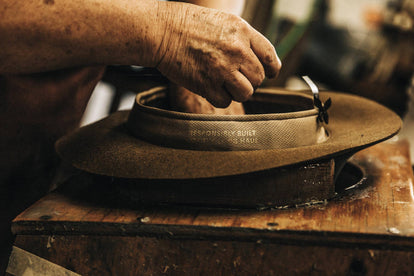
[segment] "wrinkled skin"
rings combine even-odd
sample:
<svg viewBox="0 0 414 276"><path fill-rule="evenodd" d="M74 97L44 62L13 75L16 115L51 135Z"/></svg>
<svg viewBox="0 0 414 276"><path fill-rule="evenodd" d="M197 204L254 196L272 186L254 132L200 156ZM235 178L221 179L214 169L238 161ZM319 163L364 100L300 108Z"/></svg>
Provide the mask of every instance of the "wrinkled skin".
<svg viewBox="0 0 414 276"><path fill-rule="evenodd" d="M163 39L156 54L156 67L168 78L205 98L213 105L217 107L226 107L233 101L242 102L247 100L266 77L276 77L281 67L281 63L277 56L273 45L264 37L240 17L230 14L211 9L204 8L193 5L186 4L165 10L168 11L175 10L175 16L165 16L168 18ZM166 5L177 5L177 3L162 3Z"/></svg>
<svg viewBox="0 0 414 276"><path fill-rule="evenodd" d="M172 81L200 95L217 107L227 107L232 100L241 102L249 98L265 76L275 77L282 66L270 42L238 16L212 9L185 3L144 0L129 1L125 0L101 1L93 0L51 1L41 2L34 0L12 2L5 0L0 0L0 10L4 11L0 19L0 37L6 37L0 41L0 74L23 74L49 71L78 66L116 64L130 65L132 64L156 67Z"/></svg>
<svg viewBox="0 0 414 276"><path fill-rule="evenodd" d="M76 127L82 111L93 88L103 72L103 68L95 67L83 69L82 66L116 64L129 65L133 64L156 67L171 80L203 96L216 106L225 107L232 101L245 101L262 81L265 75L275 76L280 68L280 63L273 48L268 41L237 16L187 4L146 0L72 0L50 1L27 0L23 1L0 0L0 84L1 106L0 123L2 136L0 162L3 166L0 175L0 188L3 198L0 213L0 249L0 273L2 254L10 243L10 221L19 212L48 189L38 185L48 185L52 179L57 160L53 150L53 144L57 137ZM200 102L201 110L213 108L203 100L194 96L188 96L180 102L195 106L194 102ZM240 112L240 104L235 103L233 113ZM46 73L60 69L66 69L58 73ZM190 92L182 92L183 97Z"/></svg>

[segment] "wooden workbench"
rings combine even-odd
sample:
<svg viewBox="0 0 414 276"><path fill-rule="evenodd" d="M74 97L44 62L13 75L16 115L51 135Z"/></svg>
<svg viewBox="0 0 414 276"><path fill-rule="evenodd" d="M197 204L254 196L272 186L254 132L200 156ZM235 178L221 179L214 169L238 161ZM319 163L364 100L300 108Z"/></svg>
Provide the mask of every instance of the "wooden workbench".
<svg viewBox="0 0 414 276"><path fill-rule="evenodd" d="M110 203L81 200L74 195L55 192L43 198L21 214L13 221L12 231L16 235L15 251L21 249L70 271L85 275L282 275L290 274L311 275L341 274L360 275L414 275L414 212L413 173L409 159L407 142L386 142L362 151L353 157L353 162L365 169L365 179L358 185L323 203L306 206L260 210L243 209L206 208L183 206L117 207ZM11 263L9 272L16 271L16 263ZM19 267L34 265L21 263Z"/></svg>

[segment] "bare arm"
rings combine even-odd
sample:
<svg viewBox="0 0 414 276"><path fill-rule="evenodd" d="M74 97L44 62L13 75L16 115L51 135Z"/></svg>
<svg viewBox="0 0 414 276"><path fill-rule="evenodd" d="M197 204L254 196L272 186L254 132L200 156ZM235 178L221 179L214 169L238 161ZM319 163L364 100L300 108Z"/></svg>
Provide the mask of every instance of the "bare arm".
<svg viewBox="0 0 414 276"><path fill-rule="evenodd" d="M273 47L270 43L240 18L214 10L183 3L154 1L150 0L110 0L30 0L22 1L0 0L0 69L0 73L31 73L81 65L118 64L135 64L156 67L168 78L185 87L205 97L216 106L227 106L232 100L243 101L253 93L253 88L263 80L265 72L268 76L276 76L281 66ZM223 87L228 88L226 93Z"/></svg>
<svg viewBox="0 0 414 276"><path fill-rule="evenodd" d="M159 48L163 31L166 23L166 16L160 11L158 1L150 1L140 0L134 1L122 0L112 1L90 0L85 1L79 0L30 0L22 1L0 0L0 9L2 16L0 16L0 43L0 73L30 73L80 65L109 64L140 64L150 66L156 61L151 60L155 49Z"/></svg>

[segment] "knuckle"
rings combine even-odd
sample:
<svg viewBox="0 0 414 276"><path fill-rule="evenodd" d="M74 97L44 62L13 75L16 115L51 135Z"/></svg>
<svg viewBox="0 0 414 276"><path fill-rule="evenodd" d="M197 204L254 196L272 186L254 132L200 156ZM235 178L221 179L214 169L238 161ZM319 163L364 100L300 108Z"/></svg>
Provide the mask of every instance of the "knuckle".
<svg viewBox="0 0 414 276"><path fill-rule="evenodd" d="M263 67L258 67L256 73L253 77L251 83L254 89L256 89L261 85L265 78L265 72Z"/></svg>
<svg viewBox="0 0 414 276"><path fill-rule="evenodd" d="M256 80L251 83L253 87L254 91L256 89L261 85L262 82L263 81L258 79Z"/></svg>
<svg viewBox="0 0 414 276"><path fill-rule="evenodd" d="M250 98L254 91L254 89L251 84L246 85L246 82L243 86L239 86L240 88L233 92L236 92L232 94L235 101L242 102L246 101Z"/></svg>
<svg viewBox="0 0 414 276"><path fill-rule="evenodd" d="M246 33L250 32L250 27L246 21L242 20L239 17L239 19L236 26L237 26L237 27L241 32L245 34Z"/></svg>
<svg viewBox="0 0 414 276"><path fill-rule="evenodd" d="M237 40L230 43L229 44L229 52L232 56L234 55L240 57L244 57L246 54L246 48L241 41Z"/></svg>
<svg viewBox="0 0 414 276"><path fill-rule="evenodd" d="M270 78L271 77L277 76L282 67L282 63L281 62L277 56L276 56L272 59L274 60L270 63L268 63L265 65L266 71L266 76L267 74Z"/></svg>
<svg viewBox="0 0 414 276"><path fill-rule="evenodd" d="M267 64L271 64L275 62L275 58L272 53L267 53L264 58L264 62Z"/></svg>
<svg viewBox="0 0 414 276"><path fill-rule="evenodd" d="M265 78L265 72L263 67L261 65L258 69L258 74L257 74L259 82L259 86L262 83Z"/></svg>
<svg viewBox="0 0 414 276"><path fill-rule="evenodd" d="M248 88L248 90L247 88L241 96L239 100L239 101L243 102L248 100L253 94L254 90L253 88Z"/></svg>
<svg viewBox="0 0 414 276"><path fill-rule="evenodd" d="M265 52L263 59L264 63L268 64L277 63L278 61L278 60L275 48L274 47L271 43L267 41L269 43L265 43L267 44L267 47L264 47Z"/></svg>
<svg viewBox="0 0 414 276"><path fill-rule="evenodd" d="M254 91L261 83L261 80L255 76L251 76L249 80L251 85L253 88Z"/></svg>
<svg viewBox="0 0 414 276"><path fill-rule="evenodd" d="M227 29L228 33L233 35L240 36L244 35L250 31L250 28L248 23L238 16L233 14L228 14L227 17Z"/></svg>
<svg viewBox="0 0 414 276"><path fill-rule="evenodd" d="M232 23L241 21L240 20L239 16L236 15L231 13L230 13L227 14L228 20Z"/></svg>

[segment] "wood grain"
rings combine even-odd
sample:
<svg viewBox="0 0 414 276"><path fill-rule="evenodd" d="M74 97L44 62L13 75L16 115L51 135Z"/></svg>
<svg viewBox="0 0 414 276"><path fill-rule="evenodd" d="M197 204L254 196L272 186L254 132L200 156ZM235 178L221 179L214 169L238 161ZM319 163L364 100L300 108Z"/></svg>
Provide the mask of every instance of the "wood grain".
<svg viewBox="0 0 414 276"><path fill-rule="evenodd" d="M352 247L329 247L321 245L286 245L259 240L253 241L213 240L196 240L188 239L182 240L148 237L78 236L19 235L16 241L17 247L30 247L32 252L81 275L132 275L281 275L412 275L414 268L414 252Z"/></svg>
<svg viewBox="0 0 414 276"><path fill-rule="evenodd" d="M43 198L20 215L14 220L12 230L17 236L16 245L81 274L93 275L99 270L99 275L134 275L133 271L158 275L164 273L172 275L214 273L218 275L242 274L277 275L282 271L290 271L294 274L315 274L336 272L343 274L355 272L374 275L384 271L389 274L402 273L406 275L414 273L414 218L413 174L409 159L407 142L386 142L367 149L355 155L351 160L362 167L365 172L365 179L357 187L349 189L325 203L294 208L257 210L251 209L203 208L171 205L128 208L114 206L112 202L84 201L77 197L54 193ZM122 274L127 267L132 269L130 273Z"/></svg>

